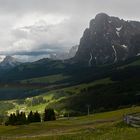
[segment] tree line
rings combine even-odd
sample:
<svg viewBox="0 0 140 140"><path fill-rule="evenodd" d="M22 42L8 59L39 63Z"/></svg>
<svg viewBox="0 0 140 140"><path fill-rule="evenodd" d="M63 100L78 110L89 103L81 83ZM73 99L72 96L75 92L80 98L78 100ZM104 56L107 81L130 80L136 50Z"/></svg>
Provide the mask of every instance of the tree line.
<svg viewBox="0 0 140 140"><path fill-rule="evenodd" d="M47 121L51 121L56 120L56 115L54 109L48 108L49 109L45 109L43 115L43 117L41 117L41 115L38 111L34 112L30 111L30 113L26 116L25 112L19 112L10 114L10 117L9 115L7 122L6 120L5 125L22 125L31 123L36 122Z"/></svg>

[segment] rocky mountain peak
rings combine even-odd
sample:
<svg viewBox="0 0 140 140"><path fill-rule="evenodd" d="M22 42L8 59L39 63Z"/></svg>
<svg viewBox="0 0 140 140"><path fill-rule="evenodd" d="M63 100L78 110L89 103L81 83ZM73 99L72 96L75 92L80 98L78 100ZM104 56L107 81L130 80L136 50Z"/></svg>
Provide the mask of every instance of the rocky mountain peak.
<svg viewBox="0 0 140 140"><path fill-rule="evenodd" d="M0 68L4 68L5 69L14 67L20 64L20 62L17 62L19 61L15 58L11 56L6 56L2 62L0 64Z"/></svg>
<svg viewBox="0 0 140 140"><path fill-rule="evenodd" d="M125 60L130 57L133 57L140 53L139 50L138 45L136 45L135 36L140 34L140 22L132 21L126 21L117 17L108 16L108 15L104 13L99 13L101 14L97 14L95 18L90 21L89 29L88 27L84 32L83 36L80 41L79 47L75 57L73 58L77 61L83 62L89 65L90 66L94 64L114 63L118 61L122 61Z"/></svg>
<svg viewBox="0 0 140 140"><path fill-rule="evenodd" d="M108 21L110 17L105 13L100 13L96 15L95 19L96 23L103 24Z"/></svg>
<svg viewBox="0 0 140 140"><path fill-rule="evenodd" d="M72 46L69 50L68 52L60 52L62 53L58 52L60 53L50 54L50 59L57 60L64 60L69 59L75 56L76 53L78 49L78 45L74 45L76 46Z"/></svg>
<svg viewBox="0 0 140 140"><path fill-rule="evenodd" d="M15 62L16 60L14 57L10 56L6 56L3 61L4 62Z"/></svg>

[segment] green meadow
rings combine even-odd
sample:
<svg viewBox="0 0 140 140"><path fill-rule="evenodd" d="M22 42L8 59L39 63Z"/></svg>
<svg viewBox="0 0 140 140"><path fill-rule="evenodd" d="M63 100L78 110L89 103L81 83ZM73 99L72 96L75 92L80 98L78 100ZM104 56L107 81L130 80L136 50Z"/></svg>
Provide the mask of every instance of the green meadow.
<svg viewBox="0 0 140 140"><path fill-rule="evenodd" d="M122 121L123 119L123 114L125 114L135 112L140 112L140 108L139 106L130 108L122 109L114 111L92 114L88 116L75 117L65 118L59 119L55 121L37 123L33 123L28 125L14 126L7 126L1 125L0 128L0 138L4 140L15 140L13 139L22 140L139 140L140 138L140 128L135 128L127 125Z"/></svg>
<svg viewBox="0 0 140 140"><path fill-rule="evenodd" d="M37 97L41 97L47 101L45 103L41 103L36 105L28 106L26 101L29 100L31 101L33 98L34 97L24 98L26 99L10 100L5 102L8 103L12 105L11 108L7 108L5 111L9 113L9 114L15 112L17 111L15 110L23 110L23 111L28 113L32 110L33 111L38 111L42 113L43 113L45 107L52 107L58 111L59 111L61 107L61 100L70 98L71 97L74 95L79 94L81 90L85 89L101 84L105 84L114 83L109 78L105 78L105 79L98 80L94 82L81 84L79 85L64 88L60 88L55 90L51 90L47 92L45 92L38 96L34 96ZM53 81L57 80L56 79L55 75L53 78L51 76L51 80ZM33 79L28 80L32 83L33 82L35 82L34 79ZM65 113L68 110L63 109L65 110L61 110L63 112L61 113ZM39 80L43 81L40 77ZM42 79L47 79L43 77L42 77ZM2 100L0 103L4 103ZM48 88L46 87L45 87L43 88ZM37 78L36 80L38 80ZM48 79L47 80L48 82Z"/></svg>

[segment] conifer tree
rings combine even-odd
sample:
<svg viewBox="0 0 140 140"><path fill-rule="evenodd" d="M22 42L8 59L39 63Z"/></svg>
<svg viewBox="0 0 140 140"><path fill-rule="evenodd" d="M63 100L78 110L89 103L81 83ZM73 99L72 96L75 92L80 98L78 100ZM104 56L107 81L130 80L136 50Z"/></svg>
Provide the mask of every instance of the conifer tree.
<svg viewBox="0 0 140 140"><path fill-rule="evenodd" d="M34 114L34 122L41 122L41 119L40 114L36 111Z"/></svg>
<svg viewBox="0 0 140 140"><path fill-rule="evenodd" d="M34 116L32 111L30 111L30 113L28 115L28 122L30 123L34 122Z"/></svg>
<svg viewBox="0 0 140 140"><path fill-rule="evenodd" d="M43 120L45 121L49 121L56 120L56 118L55 113L53 109L49 108L50 109L45 109L44 114L44 119Z"/></svg>

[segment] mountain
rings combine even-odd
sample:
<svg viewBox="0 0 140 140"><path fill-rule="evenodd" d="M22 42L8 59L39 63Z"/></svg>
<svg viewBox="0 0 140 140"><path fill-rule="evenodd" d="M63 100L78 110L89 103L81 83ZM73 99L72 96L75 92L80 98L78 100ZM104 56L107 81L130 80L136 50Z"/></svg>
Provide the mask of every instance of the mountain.
<svg viewBox="0 0 140 140"><path fill-rule="evenodd" d="M78 49L78 45L73 46L71 49L70 49L68 54L68 58L70 58L74 57Z"/></svg>
<svg viewBox="0 0 140 140"><path fill-rule="evenodd" d="M20 62L18 62L17 59L11 56L6 56L2 62L0 64L0 69L7 69L12 68L22 63Z"/></svg>
<svg viewBox="0 0 140 140"><path fill-rule="evenodd" d="M77 50L77 46L73 47L68 53L73 56L76 51L76 55L72 58L64 61L58 60L45 59L45 58L35 62L18 65L9 71L4 73L0 75L0 82L9 82L18 81L26 79L41 77L51 75L55 75L59 74L66 75L70 78L63 81L64 83L68 82L74 84L91 81L106 77L113 73L116 68L117 70L119 66L123 67L123 66L133 62L134 61L139 60L140 50L140 22L134 21L127 21L120 19L116 17L111 17L104 13L100 13L94 18L96 19L91 20L90 25L85 31L78 47L78 52ZM91 67L88 66L96 65L97 66Z"/></svg>
<svg viewBox="0 0 140 140"><path fill-rule="evenodd" d="M112 17L104 13L99 13L101 14L97 14L95 18L90 21L90 23L89 28L86 29L80 41L79 47L75 57L74 56L74 61L79 62L81 62L89 66L97 64L101 65L102 64L107 64L114 63L119 61L123 61L127 59L135 56L140 55L140 22L136 21L126 21L117 17Z"/></svg>
<svg viewBox="0 0 140 140"><path fill-rule="evenodd" d="M59 53L61 52L53 54L50 55L50 59L57 60L62 60L69 59L75 56L76 53L78 49L78 45L74 45L76 46L72 46L68 52L63 52Z"/></svg>

